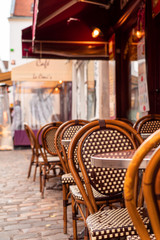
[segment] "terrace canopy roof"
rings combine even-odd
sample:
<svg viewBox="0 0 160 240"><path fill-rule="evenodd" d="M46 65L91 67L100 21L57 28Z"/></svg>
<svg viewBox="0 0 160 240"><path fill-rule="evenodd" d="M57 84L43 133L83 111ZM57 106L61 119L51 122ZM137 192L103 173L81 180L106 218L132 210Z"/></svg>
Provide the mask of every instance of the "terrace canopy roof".
<svg viewBox="0 0 160 240"><path fill-rule="evenodd" d="M25 40L24 37L27 31L33 31L29 38L30 42L26 43L27 48L31 47L32 52L35 57L40 56L43 58L43 54L47 55L54 58L85 59L108 59L108 38L113 30L110 27L112 24L113 17L111 15L114 9L119 4L113 4L115 0L51 0L53 1L47 0L44 1L40 0L35 0L34 5L33 24L32 28L24 30L22 35L22 39ZM101 31L100 36L96 38L92 38L92 32L94 28L99 28ZM26 55L24 51L22 56ZM31 44L32 39L32 46Z"/></svg>
<svg viewBox="0 0 160 240"><path fill-rule="evenodd" d="M51 0L34 0L33 25L29 28L23 30L22 35L23 43L25 51L23 51L23 56L45 58L44 55L48 58L57 58L61 59L65 58L70 59L108 59L108 41L117 28L123 24L130 14L131 12L135 10L141 0L130 1L126 1L125 5L122 9L122 0ZM100 31L100 35L96 38L92 38L92 30L99 27ZM28 41L26 35L28 35L29 39ZM28 54L26 52L30 49Z"/></svg>

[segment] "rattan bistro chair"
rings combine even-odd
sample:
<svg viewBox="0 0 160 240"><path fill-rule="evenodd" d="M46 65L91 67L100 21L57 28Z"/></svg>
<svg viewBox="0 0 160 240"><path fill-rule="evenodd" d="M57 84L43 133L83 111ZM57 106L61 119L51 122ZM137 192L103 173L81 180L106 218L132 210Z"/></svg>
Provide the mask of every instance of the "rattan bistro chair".
<svg viewBox="0 0 160 240"><path fill-rule="evenodd" d="M102 120L89 123L76 133L72 140L69 147L68 160L70 169L84 201L90 214L84 221L87 226L89 231L90 239L98 240L101 239L124 239L130 233L136 233L126 208L114 208L106 210L98 209L104 205L102 204L109 205L116 202L123 202L123 185L125 177L126 169L101 168L91 165L90 158L92 154L101 153L108 151L114 151L132 149L136 149L143 141L140 135L130 126L122 121L114 120ZM74 153L75 145L79 142L78 147L78 159L85 183L85 188L78 174L74 162ZM98 193L95 196L93 189ZM143 213L142 209L138 210ZM74 202L78 200L74 198Z"/></svg>
<svg viewBox="0 0 160 240"><path fill-rule="evenodd" d="M38 146L37 147L36 137L33 131L26 122L25 124L24 122L24 128L29 139L30 143L30 145L32 152L31 158L28 171L28 178L30 177L32 168L34 164L35 167L33 180L35 181L36 176L37 164L38 160L40 156L40 152Z"/></svg>
<svg viewBox="0 0 160 240"><path fill-rule="evenodd" d="M58 155L62 165L64 173L68 173L68 168L67 170L63 154L61 140L61 134L63 129L72 122L75 120L69 120L60 125L56 132L55 137L55 145L56 151Z"/></svg>
<svg viewBox="0 0 160 240"><path fill-rule="evenodd" d="M132 160L129 166L127 171L126 178L124 186L125 198L126 206L129 212L130 216L137 231L139 236L128 236L127 240L140 240L160 239L160 209L157 200L155 189L155 181L157 178L157 174L159 170L160 164L160 147L155 148L160 142L160 130L158 130L146 139L142 145L138 149L134 155ZM146 203L147 209L151 223L154 234L149 234L144 223L142 219L137 211L133 189L134 187L136 174L141 163L146 155L154 148L151 159L148 164L145 171L143 179L143 185L144 199Z"/></svg>
<svg viewBox="0 0 160 240"><path fill-rule="evenodd" d="M52 123L48 123L42 126L38 131L36 137L35 135L36 150L37 155L35 161L35 167L34 182L36 178L37 168L38 168L41 163L42 165L43 159L43 158L41 154L42 148L41 135L43 130L47 127L52 126L53 123L51 122ZM50 154L47 155L50 156Z"/></svg>
<svg viewBox="0 0 160 240"><path fill-rule="evenodd" d="M80 120L76 119L78 120L70 120L62 124L59 128L56 133L55 139L57 152L61 161L62 165L64 169L64 173L61 178L62 182L63 200L63 230L65 235L67 232L67 207L71 204L69 201L70 194L69 191L69 185L75 184L74 178L70 172L70 170L68 164L68 145L63 146L61 142L62 139L65 140L71 139L79 129L88 123L90 123L86 120ZM60 138L60 145L59 142L59 136Z"/></svg>
<svg viewBox="0 0 160 240"><path fill-rule="evenodd" d="M154 132L160 128L160 114L149 114L147 115L142 117L138 120L137 121L134 125L134 127L137 131L138 132L141 134L148 133L152 133Z"/></svg>
<svg viewBox="0 0 160 240"><path fill-rule="evenodd" d="M147 209L151 223L153 231L156 237L156 239L160 239L160 147L155 153L148 165L145 172L143 180L143 187L145 202L146 200ZM152 138L152 142L156 142L156 144L157 146L160 142L160 130L158 130ZM149 142L150 146L151 144L151 139Z"/></svg>
<svg viewBox="0 0 160 240"><path fill-rule="evenodd" d="M62 123L63 122L54 122L50 124L43 129L41 135L42 146L40 149L41 155L43 159L43 162L39 162L40 170L40 190L42 194L42 197L44 197L44 190L46 185L46 181L50 179L51 178L61 176L63 173L63 169L60 160L56 151L55 144L55 134L57 130ZM38 134L37 137L38 139Z"/></svg>

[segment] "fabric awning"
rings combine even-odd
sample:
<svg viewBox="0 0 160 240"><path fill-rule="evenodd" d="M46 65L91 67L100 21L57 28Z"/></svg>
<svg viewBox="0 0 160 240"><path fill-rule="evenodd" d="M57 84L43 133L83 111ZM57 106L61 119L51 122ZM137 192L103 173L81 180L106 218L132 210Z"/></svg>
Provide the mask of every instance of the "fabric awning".
<svg viewBox="0 0 160 240"><path fill-rule="evenodd" d="M11 77L12 81L16 81L21 82L19 81L36 82L41 82L45 81L49 82L53 82L53 81L58 83L60 81L72 81L72 63L71 61L63 60L57 60L43 59L39 59L23 65L12 68L12 70Z"/></svg>
<svg viewBox="0 0 160 240"><path fill-rule="evenodd" d="M110 8L114 0L108 0L107 1L101 0L69 0L58 0L60 1L52 0L53 1L47 0L44 1L40 0L35 0L34 5L33 25L32 32L32 49L35 54L48 54L57 56L62 58L85 59L108 59L108 51L107 49L108 45L107 40L110 33L110 25L112 18L110 15ZM101 28L101 35L96 39L92 37L91 33L95 27Z"/></svg>
<svg viewBox="0 0 160 240"><path fill-rule="evenodd" d="M11 72L10 71L8 72L0 73L0 85L8 85L8 86L12 85L11 76Z"/></svg>
<svg viewBox="0 0 160 240"><path fill-rule="evenodd" d="M40 53L34 53L32 50L32 26L30 26L22 30L22 58L46 58L44 59L48 58L52 59L52 58L56 59L54 58L61 58L56 56L55 56L52 54L43 54L42 52Z"/></svg>

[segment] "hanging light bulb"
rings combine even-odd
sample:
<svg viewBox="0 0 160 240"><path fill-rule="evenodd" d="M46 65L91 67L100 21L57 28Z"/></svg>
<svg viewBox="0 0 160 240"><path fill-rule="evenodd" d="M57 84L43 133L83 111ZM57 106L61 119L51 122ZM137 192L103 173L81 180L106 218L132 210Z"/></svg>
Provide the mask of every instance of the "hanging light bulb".
<svg viewBox="0 0 160 240"><path fill-rule="evenodd" d="M139 37L139 40L142 36L142 32L140 31L136 31L136 35L138 39Z"/></svg>
<svg viewBox="0 0 160 240"><path fill-rule="evenodd" d="M92 37L95 38L96 38L100 35L101 31L99 28L95 28L92 32Z"/></svg>

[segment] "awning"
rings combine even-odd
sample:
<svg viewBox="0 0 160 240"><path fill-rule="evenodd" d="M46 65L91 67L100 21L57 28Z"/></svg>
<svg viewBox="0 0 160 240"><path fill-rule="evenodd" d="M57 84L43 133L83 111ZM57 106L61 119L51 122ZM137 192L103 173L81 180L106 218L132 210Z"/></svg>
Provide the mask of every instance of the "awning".
<svg viewBox="0 0 160 240"><path fill-rule="evenodd" d="M12 81L16 81L21 82L19 81L36 82L42 82L44 81L53 82L53 81L58 83L60 81L72 81L72 63L71 61L63 60L55 60L43 59L39 59L16 67L12 69L11 77Z"/></svg>
<svg viewBox="0 0 160 240"><path fill-rule="evenodd" d="M11 72L10 71L8 72L0 73L0 85L8 85L8 86L12 85L11 76Z"/></svg>
<svg viewBox="0 0 160 240"><path fill-rule="evenodd" d="M32 26L29 27L22 30L22 57L30 58L30 57L34 58L35 56L35 58L39 57L39 54L37 55L32 52Z"/></svg>
<svg viewBox="0 0 160 240"><path fill-rule="evenodd" d="M114 0L58 0L60 1L55 0L49 1L51 0L34 0L34 4L33 25L33 37L37 35L36 34L37 28L42 28L47 27L62 21L68 20L72 17L77 17L80 21L82 20L87 23L91 26L92 24L92 27L94 23L99 24L107 24L108 17L108 11L111 7L111 6L114 2ZM104 15L106 18L103 19Z"/></svg>
<svg viewBox="0 0 160 240"><path fill-rule="evenodd" d="M53 55L40 53L34 53L32 50L32 26L28 27L22 30L22 58L49 58L53 59L51 58L58 58L58 57Z"/></svg>
<svg viewBox="0 0 160 240"><path fill-rule="evenodd" d="M58 0L60 1L54 0L44 0L46 1L39 0L35 0L34 5L33 26L32 33L33 49L32 49L35 54L45 54L56 55L63 58L84 59L104 59L108 58L108 51L107 49L108 45L107 41L110 31L110 27L112 19L109 11L111 6L114 1L112 0L96 0ZM91 36L92 32L95 27L99 27L101 31L101 35L96 39Z"/></svg>

